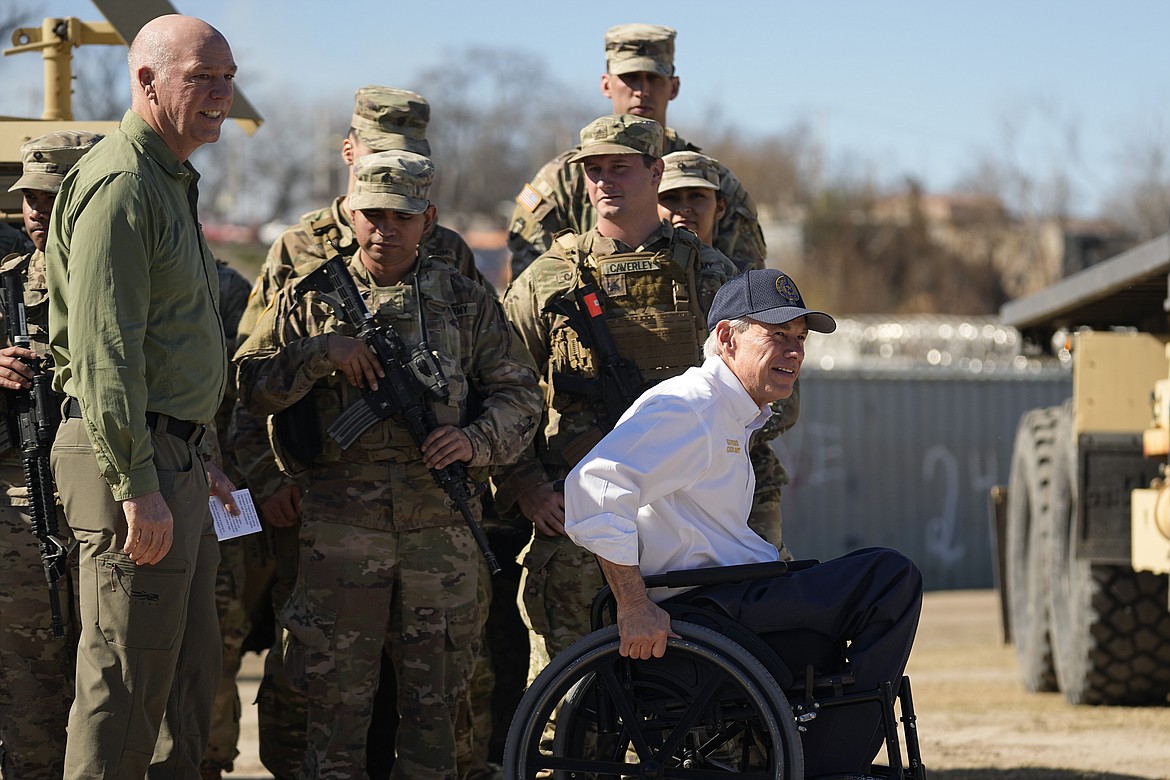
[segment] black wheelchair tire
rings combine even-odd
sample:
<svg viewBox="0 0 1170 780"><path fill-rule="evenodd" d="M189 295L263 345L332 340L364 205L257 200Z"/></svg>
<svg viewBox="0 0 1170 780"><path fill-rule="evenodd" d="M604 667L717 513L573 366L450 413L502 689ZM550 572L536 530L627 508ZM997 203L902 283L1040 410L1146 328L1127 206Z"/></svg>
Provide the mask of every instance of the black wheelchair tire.
<svg viewBox="0 0 1170 780"><path fill-rule="evenodd" d="M613 626L592 633L573 644L544 669L522 697L509 731L504 753L504 776L512 780L536 778L539 772L552 770L553 778L658 777L682 780L725 773L743 777L803 779L803 754L796 722L784 693L761 662L736 642L707 628L680 621L671 624L678 637L669 640L665 658L636 661L620 658L618 632ZM583 691L589 689L598 674L606 675L601 688L611 694L620 689L610 677L614 668L622 664L648 665L666 661L674 663L687 660L711 670L708 684L692 691L670 690L670 675L645 665L641 672L658 686L655 693L676 698L688 717L702 718L718 708L727 685L735 685L751 716L741 718L749 738L766 739L766 768L745 770L704 763L702 751L696 751L692 733L670 731L664 741L691 739L689 751L678 745L666 755L647 756L651 739L662 734L641 734L627 728L628 722L643 722L638 718L622 718L622 733L627 735L641 763L597 759L594 766L586 756L574 762L562 754L577 738L572 735L581 729L577 719L584 718ZM546 725L558 710L553 757L541 752L541 739ZM641 704L613 696L612 703L619 710ZM699 704L681 704L687 694L707 697ZM710 723L695 721L688 728L712 729ZM726 726L721 709L717 724Z"/></svg>

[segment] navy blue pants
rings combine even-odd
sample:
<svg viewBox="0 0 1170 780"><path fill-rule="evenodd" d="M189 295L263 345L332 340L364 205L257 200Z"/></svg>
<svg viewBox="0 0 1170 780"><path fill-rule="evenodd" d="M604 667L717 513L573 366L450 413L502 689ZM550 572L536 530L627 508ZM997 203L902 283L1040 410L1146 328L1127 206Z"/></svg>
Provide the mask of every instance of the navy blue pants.
<svg viewBox="0 0 1170 780"><path fill-rule="evenodd" d="M910 653L921 610L922 577L914 563L894 550L870 547L777 578L701 587L676 598L689 604L714 606L759 635L814 633L835 642L847 642L846 652L855 680L855 690L874 690L884 681L892 682L896 692ZM867 772L883 741L878 704L823 708L802 735L807 776ZM791 670L798 676L804 671L799 666Z"/></svg>

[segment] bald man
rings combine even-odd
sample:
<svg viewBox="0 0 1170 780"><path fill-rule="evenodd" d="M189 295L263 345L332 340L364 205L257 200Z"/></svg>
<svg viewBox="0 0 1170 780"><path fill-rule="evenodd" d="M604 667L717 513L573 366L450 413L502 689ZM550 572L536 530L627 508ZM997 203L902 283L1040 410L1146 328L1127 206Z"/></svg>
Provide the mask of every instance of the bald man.
<svg viewBox="0 0 1170 780"><path fill-rule="evenodd" d="M117 131L107 136L67 175L57 200L47 250L50 343L56 367L54 388L68 397L50 459L61 497L80 547L79 589L81 624L75 701L69 715L65 778L197 778L221 662L213 583L220 556L208 509L209 492L230 505L232 484L205 456L204 425L213 418L226 387L227 365L218 311L217 268L197 221L197 173L187 160L199 146L216 141L232 103L236 65L226 39L206 22L172 14L146 23L129 48L132 102Z"/></svg>

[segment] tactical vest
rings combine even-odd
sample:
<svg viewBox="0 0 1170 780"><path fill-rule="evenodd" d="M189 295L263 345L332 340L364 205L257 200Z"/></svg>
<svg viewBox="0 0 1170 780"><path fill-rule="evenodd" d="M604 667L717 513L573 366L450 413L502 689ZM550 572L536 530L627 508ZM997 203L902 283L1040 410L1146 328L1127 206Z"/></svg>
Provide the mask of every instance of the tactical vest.
<svg viewBox="0 0 1170 780"><path fill-rule="evenodd" d="M374 424L366 430L354 444L344 450L325 432L342 411L360 399L362 392L339 376L330 381L318 382L310 392L314 402L317 423L323 447L316 462L350 462L359 463L420 461L422 456L407 430L392 417ZM415 274L414 283L420 284L427 332L426 340L430 348L438 353L438 361L448 382L450 395L445 403L431 396L428 400L439 425L464 426L468 421L468 405L469 383L458 357L461 353L460 336L454 311L457 303L449 275L445 273L427 273ZM417 299L413 284L362 290L376 323L391 323L409 349L420 342ZM329 315L325 321L326 331L353 335L352 330ZM314 314L325 308L314 301L311 305Z"/></svg>
<svg viewBox="0 0 1170 780"><path fill-rule="evenodd" d="M554 242L563 254L590 268L600 289L607 323L619 355L636 363L648 388L701 362L701 347L706 338L706 317L699 305L697 290L700 243L690 232L675 230L675 239L669 248L654 252L629 252L599 257L588 254L579 247L578 235L567 232L558 235ZM550 420L577 417L577 424L585 413L581 398L553 391L553 371L596 377L595 358L573 329L566 325L551 331L549 348L548 401ZM577 458L564 455L581 432L582 425L566 422L546 429L549 458L569 464ZM580 286L580 274L576 273L569 285Z"/></svg>
<svg viewBox="0 0 1170 780"><path fill-rule="evenodd" d="M309 238L310 244L321 257L327 258L338 252L347 258L357 251L358 245L352 229L344 230L335 217L333 206L304 215L301 219L302 226ZM458 267L459 261L453 239L454 232L443 229L436 223L422 238L420 245L420 253L428 257L437 258Z"/></svg>

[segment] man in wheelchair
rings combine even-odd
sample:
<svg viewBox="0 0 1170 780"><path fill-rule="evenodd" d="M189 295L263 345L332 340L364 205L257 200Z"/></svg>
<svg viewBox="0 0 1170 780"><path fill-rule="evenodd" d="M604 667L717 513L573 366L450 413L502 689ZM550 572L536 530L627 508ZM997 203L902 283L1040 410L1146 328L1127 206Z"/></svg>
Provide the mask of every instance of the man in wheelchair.
<svg viewBox="0 0 1170 780"><path fill-rule="evenodd" d="M647 588L643 577L665 572L777 561L777 550L747 527L754 480L748 453L748 438L770 415L770 402L790 396L799 373L808 331L831 332L837 325L828 314L807 309L790 277L776 270L752 270L728 282L717 293L708 317L709 332L702 365L657 385L639 398L615 427L569 475L565 484L566 533L574 542L595 553L616 600L620 655L629 659L662 658L673 632L669 610L681 604L702 607L725 615L761 637L819 637L844 650L854 691L899 687L915 634L921 606L922 580L916 565L894 550L873 548L769 578L687 589ZM824 708L801 735L807 777L866 777L888 731L884 731L880 705Z"/></svg>

